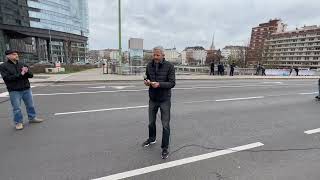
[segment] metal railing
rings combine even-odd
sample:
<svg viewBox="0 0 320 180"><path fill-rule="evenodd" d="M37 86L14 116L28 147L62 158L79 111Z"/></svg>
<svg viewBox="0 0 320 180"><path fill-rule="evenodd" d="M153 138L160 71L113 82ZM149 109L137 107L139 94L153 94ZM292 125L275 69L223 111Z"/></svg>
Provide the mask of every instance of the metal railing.
<svg viewBox="0 0 320 180"><path fill-rule="evenodd" d="M104 74L117 74L126 75L139 75L143 76L145 74L146 66L123 66L121 67L117 65L109 65L107 70L106 66L103 66L103 70ZM177 75L209 75L210 73L210 68L208 67L195 67L179 66L175 66L176 74ZM235 68L234 73L234 75L244 75L251 76L256 75L258 69L254 68ZM290 70L288 69L266 69L265 71L266 75L276 76L288 76ZM320 75L320 71L312 69L312 70L304 68L300 68L299 73L300 75L305 76ZM230 71L230 67L226 67L224 71L224 75L228 75ZM214 74L218 76L218 71L216 66Z"/></svg>

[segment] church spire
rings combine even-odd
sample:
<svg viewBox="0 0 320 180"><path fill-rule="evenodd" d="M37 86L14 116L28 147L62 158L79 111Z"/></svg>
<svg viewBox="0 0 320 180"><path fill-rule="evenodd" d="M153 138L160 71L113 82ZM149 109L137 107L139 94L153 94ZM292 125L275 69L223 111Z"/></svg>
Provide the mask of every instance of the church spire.
<svg viewBox="0 0 320 180"><path fill-rule="evenodd" d="M215 50L214 40L215 36L215 34L213 34L212 43L210 47L210 50Z"/></svg>

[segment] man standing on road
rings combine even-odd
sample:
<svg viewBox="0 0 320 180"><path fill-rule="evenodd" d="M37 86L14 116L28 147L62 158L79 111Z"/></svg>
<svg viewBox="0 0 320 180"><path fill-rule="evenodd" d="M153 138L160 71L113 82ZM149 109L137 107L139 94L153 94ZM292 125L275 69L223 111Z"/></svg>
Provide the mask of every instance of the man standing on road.
<svg viewBox="0 0 320 180"><path fill-rule="evenodd" d="M0 72L3 79L7 87L9 94L11 103L13 110L13 114L15 126L16 130L23 130L23 116L21 110L21 100L23 100L26 107L27 112L29 121L29 123L40 123L44 120L36 117L36 112L34 106L31 89L30 88L30 83L28 79L33 77L32 73L27 66L19 61L19 56L17 51L7 50L5 53L7 61L0 65Z"/></svg>
<svg viewBox="0 0 320 180"><path fill-rule="evenodd" d="M175 85L175 70L173 65L169 62L165 60L164 55L164 51L163 47L159 46L153 49L153 61L149 62L146 68L146 77L144 81L144 85L149 86L149 122L149 137L143 144L144 148L152 144L156 143L156 119L158 110L160 107L161 116L161 120L163 129L162 134L162 142L161 146L162 150L161 156L164 160L168 157L169 153L168 148L169 148L170 126L170 120L171 98L171 90Z"/></svg>

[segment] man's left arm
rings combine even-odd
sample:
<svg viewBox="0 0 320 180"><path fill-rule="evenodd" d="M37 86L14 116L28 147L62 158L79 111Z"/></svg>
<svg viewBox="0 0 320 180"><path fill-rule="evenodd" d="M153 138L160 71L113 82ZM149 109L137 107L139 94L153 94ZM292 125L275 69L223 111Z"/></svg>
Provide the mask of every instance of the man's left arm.
<svg viewBox="0 0 320 180"><path fill-rule="evenodd" d="M175 85L175 69L173 65L171 65L169 70L168 73L168 82L160 82L159 84L159 88L166 89L170 89L174 87Z"/></svg>

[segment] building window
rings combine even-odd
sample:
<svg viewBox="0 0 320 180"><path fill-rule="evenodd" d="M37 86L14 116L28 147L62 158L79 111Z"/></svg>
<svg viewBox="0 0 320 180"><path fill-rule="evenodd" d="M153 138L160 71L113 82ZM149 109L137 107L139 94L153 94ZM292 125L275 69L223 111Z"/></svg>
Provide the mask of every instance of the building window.
<svg viewBox="0 0 320 180"><path fill-rule="evenodd" d="M318 60L320 58L318 57L313 57L313 60Z"/></svg>
<svg viewBox="0 0 320 180"><path fill-rule="evenodd" d="M17 19L16 18L16 23L19 25L21 25L21 20Z"/></svg>

